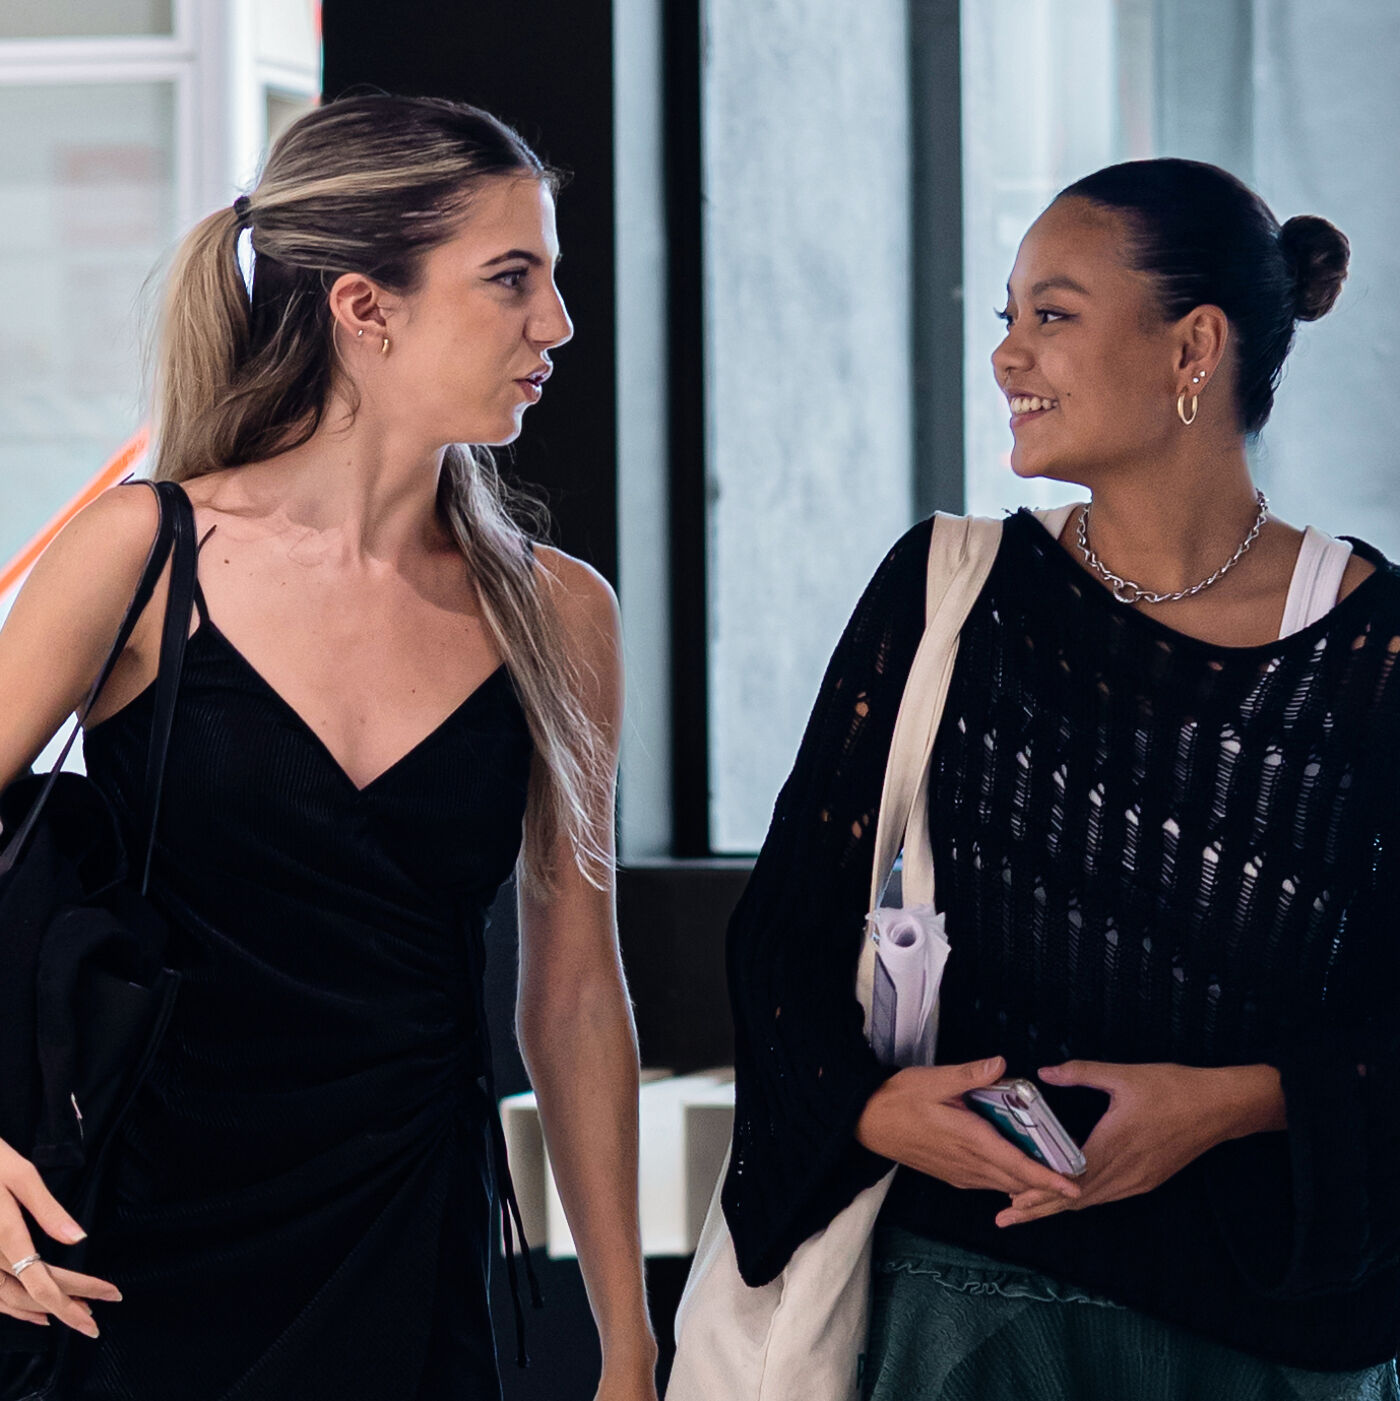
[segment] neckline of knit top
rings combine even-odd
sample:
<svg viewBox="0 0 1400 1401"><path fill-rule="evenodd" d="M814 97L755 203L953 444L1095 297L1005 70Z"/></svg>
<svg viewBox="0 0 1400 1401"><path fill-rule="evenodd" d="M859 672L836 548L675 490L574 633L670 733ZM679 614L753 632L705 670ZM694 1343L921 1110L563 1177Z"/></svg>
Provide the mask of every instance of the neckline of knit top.
<svg viewBox="0 0 1400 1401"><path fill-rule="evenodd" d="M1351 545L1354 553L1376 566L1375 571L1320 617L1300 629L1262 643L1242 646L1216 643L1176 630L1157 616L1118 602L1109 589L1079 565L1029 508L1022 508L1009 516L1006 525L1016 530L1026 529L1031 549L1070 582L1072 592L1093 607L1098 607L1131 621L1126 625L1140 628L1163 642L1203 655L1254 661L1280 655L1294 648L1302 649L1354 614L1364 612L1373 593L1384 586L1381 580L1400 578L1400 571L1374 547L1352 536L1339 537Z"/></svg>

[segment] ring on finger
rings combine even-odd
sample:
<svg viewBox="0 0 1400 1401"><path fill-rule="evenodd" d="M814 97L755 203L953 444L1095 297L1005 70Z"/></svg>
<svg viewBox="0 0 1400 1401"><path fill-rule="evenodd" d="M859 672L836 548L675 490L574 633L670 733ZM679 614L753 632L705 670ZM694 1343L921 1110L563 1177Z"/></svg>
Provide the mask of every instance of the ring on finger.
<svg viewBox="0 0 1400 1401"><path fill-rule="evenodd" d="M17 1279L21 1276L24 1271L34 1264L41 1262L41 1256L36 1253L27 1256L9 1266L10 1273Z"/></svg>

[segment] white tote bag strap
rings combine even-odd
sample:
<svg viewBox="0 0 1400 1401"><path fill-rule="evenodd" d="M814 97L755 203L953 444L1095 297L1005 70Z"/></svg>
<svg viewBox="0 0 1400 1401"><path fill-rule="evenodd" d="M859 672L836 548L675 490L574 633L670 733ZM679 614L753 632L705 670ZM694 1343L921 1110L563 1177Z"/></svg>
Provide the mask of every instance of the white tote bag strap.
<svg viewBox="0 0 1400 1401"><path fill-rule="evenodd" d="M936 734L956 658L959 633L990 572L1002 538L1001 522L990 518L950 516L939 512L934 518L927 575L925 628L902 696L885 773L878 820L869 909L878 908L898 854L904 851L903 902L906 906L934 903L934 880L927 807L927 778ZM856 993L868 1015L871 1003L875 957L873 941L863 940Z"/></svg>
<svg viewBox="0 0 1400 1401"><path fill-rule="evenodd" d="M875 1221L894 1176L894 1169L861 1193L823 1229L801 1244L779 1278L752 1290L742 1282L721 1204L725 1160L676 1320L677 1350L666 1401L855 1401L859 1393L858 1360L865 1346L870 1290L870 1261ZM881 802L872 885L872 907L877 903L907 832L916 856L912 880L907 849L905 883L929 902L932 894L932 871L923 792L937 726L952 669L959 631L990 570L1002 535L998 521L937 515L930 548L925 630L899 708ZM864 938L857 989L868 1012L874 967L874 943Z"/></svg>

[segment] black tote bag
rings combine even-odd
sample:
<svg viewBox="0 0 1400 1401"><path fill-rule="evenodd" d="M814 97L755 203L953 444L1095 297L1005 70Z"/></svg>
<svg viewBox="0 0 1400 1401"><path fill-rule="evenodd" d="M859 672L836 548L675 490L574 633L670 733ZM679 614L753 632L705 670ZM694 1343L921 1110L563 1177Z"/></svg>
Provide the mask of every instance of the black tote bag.
<svg viewBox="0 0 1400 1401"><path fill-rule="evenodd" d="M107 1146L149 1063L168 1020L179 978L165 963L166 926L146 897L164 767L193 603L196 556L193 513L181 487L159 482L160 526L118 635L81 712L86 713L107 681L169 558L173 563L162 637L143 796L146 839L143 851L127 853L115 814L96 783L60 768L81 727L76 723L51 774L22 776L0 795L0 1137L36 1164L51 1192L87 1227ZM0 1314L0 1351L45 1352L47 1331ZM82 1249L44 1241L38 1248L54 1262L80 1268Z"/></svg>

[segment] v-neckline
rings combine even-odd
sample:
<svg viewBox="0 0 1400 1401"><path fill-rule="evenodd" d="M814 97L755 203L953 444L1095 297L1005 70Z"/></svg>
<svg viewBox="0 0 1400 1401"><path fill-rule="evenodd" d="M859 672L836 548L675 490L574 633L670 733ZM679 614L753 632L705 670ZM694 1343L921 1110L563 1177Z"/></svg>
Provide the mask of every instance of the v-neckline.
<svg viewBox="0 0 1400 1401"><path fill-rule="evenodd" d="M450 723L470 706L499 678L509 674L502 661L432 728L398 757L362 785L356 783L324 738L246 656L206 613L192 638L205 629L212 634L315 745L352 793L363 796L406 764L444 731Z"/></svg>

